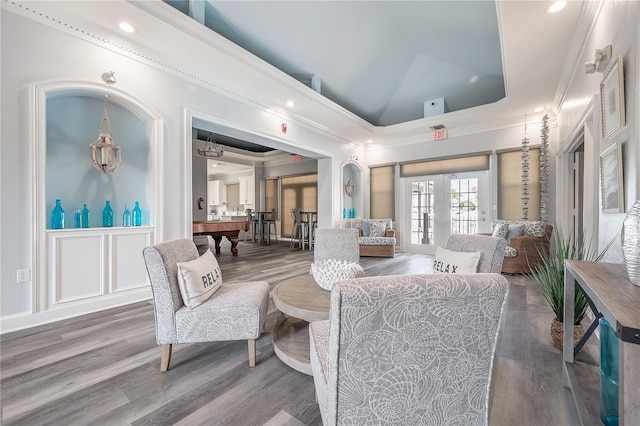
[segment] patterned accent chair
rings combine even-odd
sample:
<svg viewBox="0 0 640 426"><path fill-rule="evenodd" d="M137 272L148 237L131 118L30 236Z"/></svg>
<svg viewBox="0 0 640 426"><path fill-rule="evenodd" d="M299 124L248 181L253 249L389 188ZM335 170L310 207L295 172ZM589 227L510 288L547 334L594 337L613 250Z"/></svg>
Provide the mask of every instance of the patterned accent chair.
<svg viewBox="0 0 640 426"><path fill-rule="evenodd" d="M314 252L314 261L316 262L324 260L333 259L359 263L359 257L358 230L346 228L320 228L316 230Z"/></svg>
<svg viewBox="0 0 640 426"><path fill-rule="evenodd" d="M508 233L505 235L501 235L507 242L502 269L502 273L513 274L519 274L529 271L530 267L534 267L538 265L542 262L542 257L549 252L551 235L553 231L553 226L541 221L516 221L494 220L491 225L494 231L499 224L516 225L523 224L523 226L519 234L508 238Z"/></svg>
<svg viewBox="0 0 640 426"><path fill-rule="evenodd" d="M478 265L477 273L501 273L506 247L506 240L502 238L493 237L482 235L456 234L452 234L448 239L445 248L452 251L461 252L480 252L481 256Z"/></svg>
<svg viewBox="0 0 640 426"><path fill-rule="evenodd" d="M324 425L349 424L390 424L407 425L458 424L473 425L488 424L488 416L493 362L501 319L508 293L508 282L503 276L496 274L439 275L425 274L369 277L339 281L331 292L330 320L310 322L310 357L317 398Z"/></svg>
<svg viewBox="0 0 640 426"><path fill-rule="evenodd" d="M356 219L352 225L359 230L359 238L360 256L383 257L395 257L395 246L396 242L395 235L395 231L393 228L393 221L390 219ZM381 230L380 236L375 233L376 228Z"/></svg>
<svg viewBox="0 0 640 426"><path fill-rule="evenodd" d="M156 342L162 346L160 371L165 371L169 369L173 344L237 340L248 340L249 360L250 367L255 366L256 351L255 341L262 333L267 313L269 289L268 283L264 281L237 283L224 283L207 301L193 309L189 309L183 302L178 284L177 263L198 259L198 250L191 239L180 239L157 244L143 249L143 255L152 289L156 328Z"/></svg>

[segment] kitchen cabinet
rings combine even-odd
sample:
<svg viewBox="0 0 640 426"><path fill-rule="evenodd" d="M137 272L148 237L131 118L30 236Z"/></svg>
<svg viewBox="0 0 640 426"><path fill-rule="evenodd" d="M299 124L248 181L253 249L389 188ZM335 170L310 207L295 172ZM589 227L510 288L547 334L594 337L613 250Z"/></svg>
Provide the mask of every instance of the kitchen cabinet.
<svg viewBox="0 0 640 426"><path fill-rule="evenodd" d="M208 181L207 188L207 205L222 205L226 200L226 187L223 181L219 180L215 180L211 181Z"/></svg>
<svg viewBox="0 0 640 426"><path fill-rule="evenodd" d="M245 177L239 177L239 200L240 204L247 205L253 205L255 202L255 184L253 176L247 176Z"/></svg>

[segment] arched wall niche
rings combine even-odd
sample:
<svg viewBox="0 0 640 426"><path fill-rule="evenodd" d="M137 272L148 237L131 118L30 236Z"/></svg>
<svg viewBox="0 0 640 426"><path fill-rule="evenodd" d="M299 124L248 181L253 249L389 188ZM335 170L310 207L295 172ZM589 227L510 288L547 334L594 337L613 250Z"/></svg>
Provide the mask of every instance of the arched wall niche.
<svg viewBox="0 0 640 426"><path fill-rule="evenodd" d="M341 196L342 203L341 210L343 219L358 218L363 218L364 211L363 208L363 188L362 169L356 158L343 163L341 166ZM355 187L351 196L348 193L348 186L351 181ZM353 213L351 218L349 214L350 210Z"/></svg>
<svg viewBox="0 0 640 426"><path fill-rule="evenodd" d="M55 310L56 315L73 315L150 298L144 267L139 258L142 248L162 239L162 168L163 122L158 113L140 100L114 87L88 82L65 81L36 84L29 89L29 133L31 142L32 188L30 213L33 224L33 313ZM122 147L122 164L112 174L104 174L92 167L90 160L90 143L96 139L104 113L104 95L109 97L107 109L113 138ZM122 216L125 205L131 210L135 201L139 201L142 209L146 210L142 227L123 227ZM65 230L51 230L51 211L56 198L62 199L65 212ZM87 203L90 210L90 228L74 228L74 211ZM113 202L114 227L102 228L102 212L106 200ZM67 197L67 204L60 193Z"/></svg>

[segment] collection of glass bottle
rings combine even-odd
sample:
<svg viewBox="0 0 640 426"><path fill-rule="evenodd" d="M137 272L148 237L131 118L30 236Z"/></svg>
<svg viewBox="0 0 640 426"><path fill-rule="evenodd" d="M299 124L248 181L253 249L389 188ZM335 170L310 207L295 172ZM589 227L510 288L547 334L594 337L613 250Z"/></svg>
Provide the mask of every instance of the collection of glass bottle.
<svg viewBox="0 0 640 426"><path fill-rule="evenodd" d="M355 208L351 208L347 210L348 209L344 208L343 207L342 216L343 219L348 218L354 218L356 217L355 212Z"/></svg>
<svg viewBox="0 0 640 426"><path fill-rule="evenodd" d="M149 225L149 219L148 206L143 214L138 201L135 201L134 207L131 211L126 204L123 214L122 227ZM60 200L56 199L54 208L52 212L52 229L65 229L65 213ZM82 209L76 207L74 215L74 228L89 228L89 210L85 203ZM108 199L103 210L102 221L102 227L114 227L114 212Z"/></svg>

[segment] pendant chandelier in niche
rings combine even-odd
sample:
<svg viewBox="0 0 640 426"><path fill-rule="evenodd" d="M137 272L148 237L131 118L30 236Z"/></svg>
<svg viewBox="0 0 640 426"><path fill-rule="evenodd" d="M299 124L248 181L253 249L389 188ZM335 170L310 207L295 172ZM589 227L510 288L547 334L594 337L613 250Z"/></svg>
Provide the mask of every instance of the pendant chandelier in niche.
<svg viewBox="0 0 640 426"><path fill-rule="evenodd" d="M224 151L222 146L216 143L211 133L209 133L206 141L203 146L199 147L197 150L198 154L205 157L214 158L219 158L223 156Z"/></svg>
<svg viewBox="0 0 640 426"><path fill-rule="evenodd" d="M121 149L111 137L111 127L107 112L108 95L104 95L104 115L99 130L99 138L90 144L91 161L93 166L98 170L106 174L115 171L121 163ZM109 132L102 131L106 122Z"/></svg>

